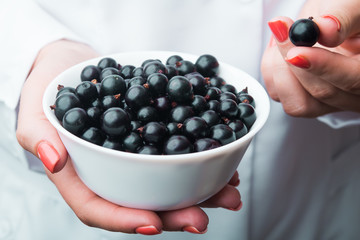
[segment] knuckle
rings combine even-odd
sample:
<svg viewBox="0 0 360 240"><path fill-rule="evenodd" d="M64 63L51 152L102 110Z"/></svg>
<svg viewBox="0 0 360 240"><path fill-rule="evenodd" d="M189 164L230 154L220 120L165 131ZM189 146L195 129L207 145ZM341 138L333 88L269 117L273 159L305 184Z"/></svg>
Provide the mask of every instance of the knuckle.
<svg viewBox="0 0 360 240"><path fill-rule="evenodd" d="M310 90L310 94L315 98L323 102L325 102L331 99L333 99L336 94L337 90L333 87L332 87L315 86Z"/></svg>

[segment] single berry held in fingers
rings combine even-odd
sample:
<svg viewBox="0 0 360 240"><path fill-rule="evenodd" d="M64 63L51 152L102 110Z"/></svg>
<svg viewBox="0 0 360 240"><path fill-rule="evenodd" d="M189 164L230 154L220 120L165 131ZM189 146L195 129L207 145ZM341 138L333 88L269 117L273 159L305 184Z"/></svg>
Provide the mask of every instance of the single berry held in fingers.
<svg viewBox="0 0 360 240"><path fill-rule="evenodd" d="M314 45L318 40L320 33L320 31L318 25L314 22L312 17L311 17L307 19L300 19L294 22L290 28L289 31L289 37L292 43L297 46L305 46L310 47Z"/></svg>

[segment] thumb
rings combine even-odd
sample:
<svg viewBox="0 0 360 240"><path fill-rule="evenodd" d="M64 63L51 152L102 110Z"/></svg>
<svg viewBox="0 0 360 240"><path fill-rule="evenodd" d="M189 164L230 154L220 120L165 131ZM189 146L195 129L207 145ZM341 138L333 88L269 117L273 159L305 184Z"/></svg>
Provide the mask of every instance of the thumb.
<svg viewBox="0 0 360 240"><path fill-rule="evenodd" d="M335 47L339 45L348 39L356 35L360 32L360 1L356 0L344 0L340 1L336 0L327 0L320 6L319 15L320 16L314 17L314 21L318 24L320 30L319 43L327 47Z"/></svg>

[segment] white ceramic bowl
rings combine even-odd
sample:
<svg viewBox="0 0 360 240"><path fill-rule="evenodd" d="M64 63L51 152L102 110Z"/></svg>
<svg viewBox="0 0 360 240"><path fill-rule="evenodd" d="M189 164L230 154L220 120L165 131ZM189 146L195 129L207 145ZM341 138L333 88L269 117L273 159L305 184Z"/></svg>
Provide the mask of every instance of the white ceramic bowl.
<svg viewBox="0 0 360 240"><path fill-rule="evenodd" d="M178 155L141 155L134 153L123 152L105 148L85 141L73 135L64 129L48 106L54 104L58 84L75 87L80 81L80 72L87 65L92 64L96 65L103 56L79 64L67 70L54 79L47 88L43 98L43 109L48 119L57 130L73 162L76 172L85 184L94 192L103 198L120 205L128 207L152 210L165 210L178 209L199 203L209 198L223 188L235 172L247 148L255 134L262 128L267 119L269 112L269 98L262 86L254 79L244 72L227 64L220 62L219 75L229 83L234 85L239 91L248 86L249 93L255 98L257 119L249 133L240 139L219 148L202 152ZM138 66L146 59L161 59L164 63L169 56L177 54L188 60L195 62L198 56L174 52L152 51L148 52L133 52L109 55L123 65L130 64Z"/></svg>

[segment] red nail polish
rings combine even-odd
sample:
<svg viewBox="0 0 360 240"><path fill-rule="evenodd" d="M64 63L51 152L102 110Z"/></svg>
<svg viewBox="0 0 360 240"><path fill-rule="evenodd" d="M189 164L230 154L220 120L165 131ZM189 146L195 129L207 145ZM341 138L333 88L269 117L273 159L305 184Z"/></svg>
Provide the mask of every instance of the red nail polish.
<svg viewBox="0 0 360 240"><path fill-rule="evenodd" d="M269 26L272 32L277 40L277 41L281 42L285 41L288 37L288 29L286 23L280 20L276 20L278 21L268 22L268 26Z"/></svg>
<svg viewBox="0 0 360 240"><path fill-rule="evenodd" d="M285 58L287 59L284 59L289 63L297 67L304 68L309 68L310 66L310 62L304 57L300 55L294 57L290 59Z"/></svg>
<svg viewBox="0 0 360 240"><path fill-rule="evenodd" d="M187 226L183 228L183 232L184 231L195 234L203 234L207 232L207 229L203 230L205 231L200 231L196 228L192 226Z"/></svg>
<svg viewBox="0 0 360 240"><path fill-rule="evenodd" d="M142 226L144 227L140 227L136 228L135 232L139 234L148 235L154 235L159 234L162 232L160 231L154 226Z"/></svg>
<svg viewBox="0 0 360 240"><path fill-rule="evenodd" d="M323 18L330 19L336 23L337 25L337 31L340 32L341 28L341 24L339 20L333 15L325 15L321 16Z"/></svg>
<svg viewBox="0 0 360 240"><path fill-rule="evenodd" d="M40 159L45 166L50 172L54 173L55 168L57 164L60 160L60 156L56 149L48 142L47 141L43 141L41 142L40 142L37 148L37 152Z"/></svg>

